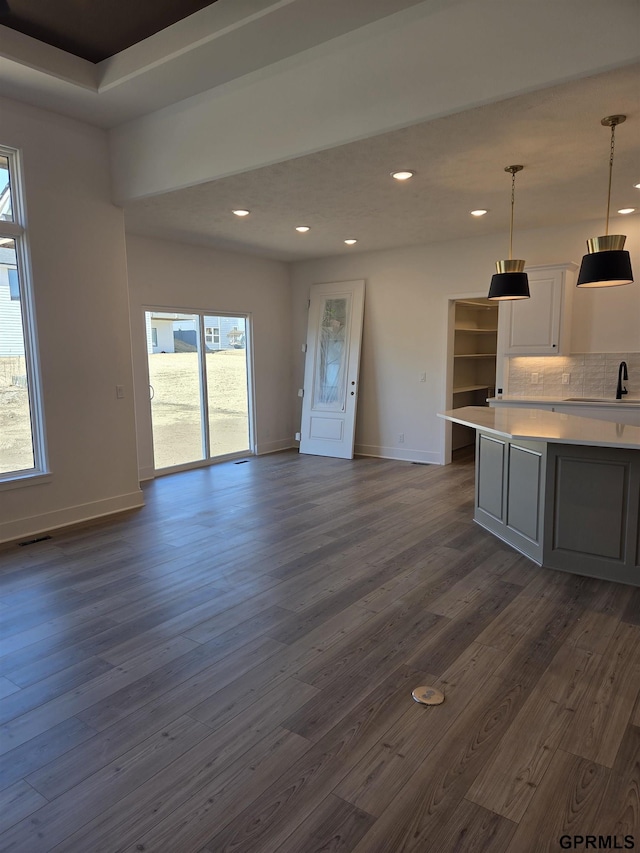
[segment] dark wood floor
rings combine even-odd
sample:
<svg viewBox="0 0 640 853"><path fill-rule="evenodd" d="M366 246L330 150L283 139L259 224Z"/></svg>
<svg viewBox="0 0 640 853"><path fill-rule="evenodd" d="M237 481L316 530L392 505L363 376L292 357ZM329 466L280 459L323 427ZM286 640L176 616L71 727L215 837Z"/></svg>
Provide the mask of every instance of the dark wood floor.
<svg viewBox="0 0 640 853"><path fill-rule="evenodd" d="M48 542L0 550L2 641L0 665L2 851L210 853L368 853L561 850L561 835L638 836L640 774L640 590L540 569L471 523L473 470L468 461L444 468L373 459L347 461L301 456L292 452L165 477L147 486L144 510L106 523L54 535ZM427 709L411 701L411 689L433 683L447 695L444 705Z"/></svg>

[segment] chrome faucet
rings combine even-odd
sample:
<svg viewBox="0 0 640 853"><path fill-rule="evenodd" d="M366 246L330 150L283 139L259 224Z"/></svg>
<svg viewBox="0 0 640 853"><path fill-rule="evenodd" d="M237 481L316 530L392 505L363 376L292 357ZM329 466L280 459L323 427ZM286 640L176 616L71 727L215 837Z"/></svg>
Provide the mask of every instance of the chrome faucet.
<svg viewBox="0 0 640 853"><path fill-rule="evenodd" d="M621 361L619 366L618 373L618 379L616 393L616 399L618 400L622 399L622 396L628 394L627 388L622 385L623 380L628 381L628 374L627 365L625 361Z"/></svg>

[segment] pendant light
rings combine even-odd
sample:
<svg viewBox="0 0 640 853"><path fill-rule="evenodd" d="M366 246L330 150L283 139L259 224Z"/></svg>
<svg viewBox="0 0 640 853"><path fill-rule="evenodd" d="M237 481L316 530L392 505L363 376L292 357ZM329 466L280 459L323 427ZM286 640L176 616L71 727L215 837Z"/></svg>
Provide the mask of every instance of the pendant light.
<svg viewBox="0 0 640 853"><path fill-rule="evenodd" d="M600 124L611 128L611 138L605 235L587 239L588 254L583 257L577 283L577 287L605 287L629 284L633 282L629 251L624 251L626 235L609 235L609 216L615 141L615 127L626 120L626 115L612 115L602 119Z"/></svg>
<svg viewBox="0 0 640 853"><path fill-rule="evenodd" d="M497 273L493 275L487 299L504 301L530 298L530 294L527 275L524 271L525 261L518 259L512 259L513 228L515 191L515 174L525 168L521 165L514 165L505 167L505 172L510 172L512 176L511 203L510 234L509 259L496 262Z"/></svg>

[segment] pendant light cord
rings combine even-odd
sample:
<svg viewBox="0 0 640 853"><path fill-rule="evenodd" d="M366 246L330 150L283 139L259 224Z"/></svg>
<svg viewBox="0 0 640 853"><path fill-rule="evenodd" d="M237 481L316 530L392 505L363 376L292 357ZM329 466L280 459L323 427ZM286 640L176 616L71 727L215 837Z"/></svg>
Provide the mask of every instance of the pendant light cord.
<svg viewBox="0 0 640 853"><path fill-rule="evenodd" d="M511 201L510 233L509 260L513 259L512 258L513 231L514 219L514 213L515 191L515 170L511 170L512 178Z"/></svg>
<svg viewBox="0 0 640 853"><path fill-rule="evenodd" d="M611 123L611 144L610 149L609 172L608 189L607 204L606 217L605 236L608 236L609 231L610 204L612 181L612 173L614 157L615 141L615 131L616 123Z"/></svg>

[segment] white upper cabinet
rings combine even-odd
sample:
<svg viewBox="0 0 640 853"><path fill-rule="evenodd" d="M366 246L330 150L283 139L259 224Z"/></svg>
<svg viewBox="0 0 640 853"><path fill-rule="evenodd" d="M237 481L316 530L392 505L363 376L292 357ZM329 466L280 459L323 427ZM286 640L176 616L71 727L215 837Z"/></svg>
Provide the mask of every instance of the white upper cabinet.
<svg viewBox="0 0 640 853"><path fill-rule="evenodd" d="M528 274L531 298L527 300L503 301L499 305L498 354L507 356L566 355L569 351L571 317L576 265L569 263L560 265L534 266L525 269Z"/></svg>

